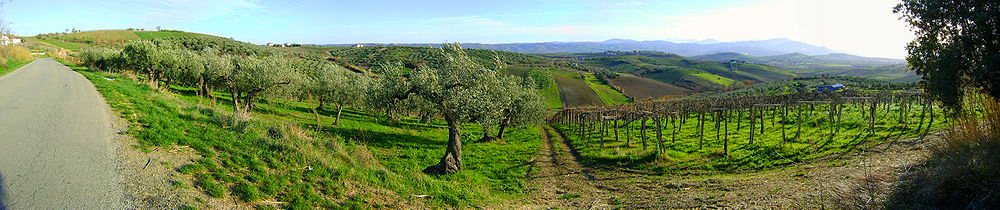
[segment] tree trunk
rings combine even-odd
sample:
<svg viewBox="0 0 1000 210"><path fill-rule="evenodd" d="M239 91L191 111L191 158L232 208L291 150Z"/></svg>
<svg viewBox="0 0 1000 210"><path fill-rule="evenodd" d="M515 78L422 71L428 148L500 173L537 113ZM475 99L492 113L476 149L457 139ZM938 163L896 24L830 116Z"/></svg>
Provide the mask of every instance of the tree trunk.
<svg viewBox="0 0 1000 210"><path fill-rule="evenodd" d="M749 115L749 125L748 123L749 129L749 144L753 144L754 139L755 127L755 117L756 113L753 107L751 107Z"/></svg>
<svg viewBox="0 0 1000 210"><path fill-rule="evenodd" d="M801 104L798 104L796 108L797 110L797 116L796 114L797 120L797 131L795 137L796 141L797 140L800 138L801 130L801 125L803 120L802 117L802 108ZM863 113L865 112L863 111L862 111Z"/></svg>
<svg viewBox="0 0 1000 210"><path fill-rule="evenodd" d="M509 118L506 119L500 123L498 132L496 136L496 138L501 139L503 139L503 134L504 136L505 129L508 125L510 120L509 121Z"/></svg>
<svg viewBox="0 0 1000 210"><path fill-rule="evenodd" d="M642 140L643 150L645 151L647 148L647 137L645 134L647 118L644 117L641 122L640 133Z"/></svg>
<svg viewBox="0 0 1000 210"><path fill-rule="evenodd" d="M339 125L339 120L340 120L344 104L338 104L338 108L335 120L333 124L334 125Z"/></svg>
<svg viewBox="0 0 1000 210"><path fill-rule="evenodd" d="M729 121L731 113L732 112L727 112L727 113L724 118L725 135L724 140L724 155L728 155L728 126L730 122Z"/></svg>
<svg viewBox="0 0 1000 210"><path fill-rule="evenodd" d="M425 168L422 172L429 174L451 174L460 171L462 167L461 152L462 143L461 142L460 126L457 121L446 116L446 120L449 128L449 137L448 144L445 155L443 156L438 164Z"/></svg>

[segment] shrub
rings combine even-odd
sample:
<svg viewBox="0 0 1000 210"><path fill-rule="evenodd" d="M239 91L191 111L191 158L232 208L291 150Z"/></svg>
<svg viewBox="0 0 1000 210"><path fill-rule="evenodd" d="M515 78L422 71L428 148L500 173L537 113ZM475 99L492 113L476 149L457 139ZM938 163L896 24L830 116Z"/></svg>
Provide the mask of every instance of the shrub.
<svg viewBox="0 0 1000 210"><path fill-rule="evenodd" d="M8 62L12 61L17 62L23 62L28 61L32 59L31 51L25 47L20 45L4 45L0 47L0 58Z"/></svg>
<svg viewBox="0 0 1000 210"><path fill-rule="evenodd" d="M80 60L84 66L101 70L108 71L115 69L121 68L123 64L124 60L120 56L121 51L119 50L103 48L89 48L91 49L86 49L80 52L77 56Z"/></svg>

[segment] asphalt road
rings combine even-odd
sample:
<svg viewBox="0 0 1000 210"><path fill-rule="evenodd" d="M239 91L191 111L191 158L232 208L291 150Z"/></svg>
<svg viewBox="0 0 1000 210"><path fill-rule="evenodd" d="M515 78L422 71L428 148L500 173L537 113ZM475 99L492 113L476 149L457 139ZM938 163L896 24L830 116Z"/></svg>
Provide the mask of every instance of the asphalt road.
<svg viewBox="0 0 1000 210"><path fill-rule="evenodd" d="M0 78L0 209L124 209L126 199L122 187L122 178L117 173L118 162L110 117L103 99L87 79L51 59L40 59Z"/></svg>

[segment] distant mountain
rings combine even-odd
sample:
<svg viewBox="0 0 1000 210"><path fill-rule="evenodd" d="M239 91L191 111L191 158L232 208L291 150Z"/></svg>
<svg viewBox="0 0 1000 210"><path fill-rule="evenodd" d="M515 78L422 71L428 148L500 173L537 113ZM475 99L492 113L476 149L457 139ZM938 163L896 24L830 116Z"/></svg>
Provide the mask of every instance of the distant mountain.
<svg viewBox="0 0 1000 210"><path fill-rule="evenodd" d="M831 49L782 38L765 40L730 42L720 42L711 39L700 41L696 43L679 43L659 40L647 41L640 41L625 39L612 39L600 42L553 42L531 43L486 44L474 43L463 43L463 47L468 48L507 51L511 52L539 54L550 53L590 53L610 51L659 51L677 54L683 56L692 56L726 52L734 52L756 56L770 56L794 53L800 53L808 55L822 55L836 53ZM381 44L376 43L367 45L391 45L414 46L440 46L440 44L419 43L415 44ZM350 46L353 44L334 44L325 46Z"/></svg>
<svg viewBox="0 0 1000 210"><path fill-rule="evenodd" d="M695 56L693 58L701 60L723 62L731 62L735 61L773 66L801 74L812 75L857 76L889 81L912 82L920 79L913 71L906 70L907 65L905 60L884 58L872 58L840 53L834 53L822 55L811 55L796 53L760 57L739 53L728 52Z"/></svg>

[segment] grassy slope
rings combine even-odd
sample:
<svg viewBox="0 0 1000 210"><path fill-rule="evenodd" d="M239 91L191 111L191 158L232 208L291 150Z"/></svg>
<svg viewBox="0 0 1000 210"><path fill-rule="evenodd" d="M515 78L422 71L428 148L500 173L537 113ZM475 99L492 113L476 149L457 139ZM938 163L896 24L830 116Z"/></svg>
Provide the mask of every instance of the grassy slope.
<svg viewBox="0 0 1000 210"><path fill-rule="evenodd" d="M522 164L534 156L539 146L537 129L515 129L507 134L506 144L471 143L479 127L465 126L466 143L463 149L465 169L454 175L428 176L419 171L436 162L444 152L447 130L439 123L422 125L407 117L401 124L386 123L360 112L348 110L341 126L329 126L333 119L324 116L321 131L314 131L315 118L306 109L315 105L295 102L283 103L261 103L248 123L228 123L230 106L224 94L219 93L219 105L212 106L206 99L190 95L190 89L174 87L178 94L158 92L125 77L75 68L93 82L112 108L130 122L129 131L145 148L172 145L192 147L203 157L194 163L178 167L179 171L196 177L197 183L187 183L215 197L234 196L246 201L271 200L289 202L286 207L294 208L347 206L400 208L406 206L444 206L461 207L498 202L523 196L526 190L520 178L525 176L528 168ZM412 195L429 195L429 198L417 198ZM333 111L322 111L328 117Z"/></svg>
<svg viewBox="0 0 1000 210"><path fill-rule="evenodd" d="M101 30L97 31L90 31L74 33L70 33L65 35L66 40L80 41L99 42L115 42L140 39L140 37L135 34L131 31L121 30Z"/></svg>
<svg viewBox="0 0 1000 210"><path fill-rule="evenodd" d="M60 39L40 39L34 36L32 39L60 47L70 50L77 51L81 48L86 47L91 47L97 45L103 46L108 45L120 45L129 40L150 39L165 37L205 36L205 35L183 32L138 31L114 30L102 30L100 31L87 31L62 35Z"/></svg>
<svg viewBox="0 0 1000 210"><path fill-rule="evenodd" d="M142 39L147 40L164 37L183 37L202 36L198 34L197 34L182 32L171 32L149 31L134 31L133 33Z"/></svg>
<svg viewBox="0 0 1000 210"><path fill-rule="evenodd" d="M790 163L803 161L832 154L861 149L871 143L889 142L895 139L916 136L915 131L920 111L915 108L909 112L909 117L905 124L897 124L898 107L893 106L891 114L879 109L879 118L874 136L869 134L857 108L853 106L846 106L839 134L829 142L829 129L826 106L817 106L810 116L807 110L808 106L804 106L801 138L795 139L796 124L789 121L785 124L786 134L789 140L782 143L780 124L781 116L777 114L774 126L770 123L773 115L768 114L765 123L765 134L756 133L754 145L748 144L748 114L743 114L741 130L737 131L735 119L729 123L729 156L722 156L723 140L716 140L715 122L709 115L705 126L703 146L699 149L699 135L697 131L697 116L690 115L677 134L675 142L671 142L672 126L663 121L663 138L667 152L663 155L655 154L656 127L652 120L647 121L646 137L649 148L644 150L641 144L640 122L637 121L627 126L633 130L626 136L624 128L619 131L620 141L615 141L613 130L605 139L606 149L601 149L598 143L600 136L596 131L588 134L590 142L581 140L576 126L569 127L562 125L557 126L580 153L585 162L651 170L666 173L685 171L728 171L752 169L765 169ZM935 128L940 128L944 126L942 113L936 112ZM794 111L790 111L789 120L795 117ZM631 137L631 145L626 145L627 139ZM725 126L717 132L724 133Z"/></svg>
<svg viewBox="0 0 1000 210"><path fill-rule="evenodd" d="M559 90L558 83L553 80L548 86L540 90L539 90L543 98L545 106L549 109L559 109L565 107Z"/></svg>
<svg viewBox="0 0 1000 210"><path fill-rule="evenodd" d="M590 86L597 94L605 104L610 105L618 105L630 103L630 99L622 93L614 89L610 86L600 81L594 74L588 73L584 75L584 80L588 86Z"/></svg>
<svg viewBox="0 0 1000 210"><path fill-rule="evenodd" d="M736 84L740 81L748 80L758 82L764 82L781 80L792 78L794 74L770 66L753 64L741 64L738 70L731 69L727 64L709 61L701 61L672 54L660 52L640 52L622 51L620 52L588 53L560 54L551 54L545 55L554 58L571 59L585 65L605 68L617 72L643 76L662 82L696 90L724 88Z"/></svg>
<svg viewBox="0 0 1000 210"><path fill-rule="evenodd" d="M91 46L91 45L84 43L72 42L59 40L45 39L40 39L37 41L41 42L56 46L69 50L78 51L80 48L85 47Z"/></svg>

